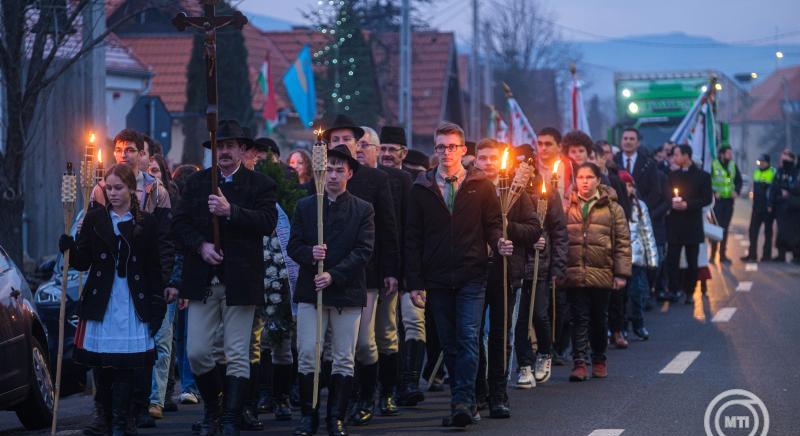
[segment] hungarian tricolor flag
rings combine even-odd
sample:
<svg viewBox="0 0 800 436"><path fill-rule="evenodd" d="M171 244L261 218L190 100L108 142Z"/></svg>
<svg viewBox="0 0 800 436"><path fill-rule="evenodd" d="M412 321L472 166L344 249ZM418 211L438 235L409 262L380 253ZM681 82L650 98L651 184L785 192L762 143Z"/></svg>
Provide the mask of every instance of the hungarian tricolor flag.
<svg viewBox="0 0 800 436"><path fill-rule="evenodd" d="M264 103L262 109L262 118L266 123L266 129L270 133L277 122L277 110L272 76L271 67L269 63L269 56L268 54L260 68L258 79L259 90L264 97Z"/></svg>

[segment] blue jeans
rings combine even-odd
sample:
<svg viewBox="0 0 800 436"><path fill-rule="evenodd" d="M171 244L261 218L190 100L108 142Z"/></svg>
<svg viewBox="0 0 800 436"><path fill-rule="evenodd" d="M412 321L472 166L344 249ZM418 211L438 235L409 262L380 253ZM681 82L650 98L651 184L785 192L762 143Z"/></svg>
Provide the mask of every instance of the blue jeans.
<svg viewBox="0 0 800 436"><path fill-rule="evenodd" d="M188 314L186 309L178 312L178 322L176 326L177 331L176 352L176 363L180 378L181 393L185 393L189 392L197 395L199 391L196 385L187 354L187 336Z"/></svg>
<svg viewBox="0 0 800 436"><path fill-rule="evenodd" d="M630 301L630 319L634 329L640 328L644 326L643 313L643 309L648 298L649 290L649 286L646 267L633 265L632 274L627 283L627 294Z"/></svg>
<svg viewBox="0 0 800 436"><path fill-rule="evenodd" d="M475 384L478 368L479 351L478 346L478 335L484 307L485 293L485 282L471 282L458 289L430 289L428 295L428 300L435 318L438 336L444 353L444 361L450 376L451 396L451 403L464 405L470 407L475 406Z"/></svg>
<svg viewBox="0 0 800 436"><path fill-rule="evenodd" d="M173 325L178 302L174 302L167 305L167 310L161 326L155 337L156 359L153 369L150 399L150 404L163 407L165 398L172 347L174 327Z"/></svg>

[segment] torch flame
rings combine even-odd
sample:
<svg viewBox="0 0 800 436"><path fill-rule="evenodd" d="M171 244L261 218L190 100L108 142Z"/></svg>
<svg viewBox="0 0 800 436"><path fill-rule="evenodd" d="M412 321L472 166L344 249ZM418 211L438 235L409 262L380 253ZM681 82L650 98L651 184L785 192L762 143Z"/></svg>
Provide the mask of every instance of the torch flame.
<svg viewBox="0 0 800 436"><path fill-rule="evenodd" d="M553 174L557 174L558 173L559 163L560 165L560 160L556 160L555 164L554 164L552 172Z"/></svg>
<svg viewBox="0 0 800 436"><path fill-rule="evenodd" d="M96 140L96 136L95 133L91 132L90 133L89 138L89 142L90 144L94 144Z"/></svg>
<svg viewBox="0 0 800 436"><path fill-rule="evenodd" d="M98 149L97 157L97 161L100 163L102 163L102 154L101 149ZM94 136L93 134L92 138Z"/></svg>
<svg viewBox="0 0 800 436"><path fill-rule="evenodd" d="M507 164L509 153L509 149L510 148L506 147L503 152L502 158L501 161L501 170L506 170L507 168Z"/></svg>
<svg viewBox="0 0 800 436"><path fill-rule="evenodd" d="M542 194L546 194L547 190L546 188L546 184L544 180L542 182L541 192Z"/></svg>

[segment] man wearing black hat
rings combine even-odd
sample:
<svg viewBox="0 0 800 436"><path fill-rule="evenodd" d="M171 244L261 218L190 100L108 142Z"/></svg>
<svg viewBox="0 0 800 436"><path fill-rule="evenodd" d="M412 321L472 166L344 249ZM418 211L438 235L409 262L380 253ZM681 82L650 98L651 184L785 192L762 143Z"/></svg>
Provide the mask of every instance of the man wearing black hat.
<svg viewBox="0 0 800 436"><path fill-rule="evenodd" d="M744 261L754 262L757 261L758 239L762 224L764 227L764 238L763 255L762 259L767 260L771 260L772 256L773 234L773 224L774 216L770 206L769 198L776 172L775 168L771 167L769 154L762 154L756 162L757 166L752 177L752 206L751 219L749 229L749 237L750 243L747 255L741 258Z"/></svg>
<svg viewBox="0 0 800 436"><path fill-rule="evenodd" d="M375 245L373 254L366 269L367 302L362 314L356 351L357 371L360 393L360 400L351 419L357 425L366 424L372 417L374 406L373 397L376 386L378 369L378 352L374 327L375 311L379 290L385 289L384 295L390 296L397 292L400 260L399 251L399 239L393 198L388 175L380 169L362 166L347 183L348 192L371 204L375 213ZM323 136L330 150L342 145L346 145L352 157L358 154L358 141L364 134L364 130L347 116L338 115L331 127L324 132ZM398 410L391 397L385 408L387 414L397 414ZM386 361L390 364L397 359ZM388 367L385 372L393 371Z"/></svg>
<svg viewBox="0 0 800 436"><path fill-rule="evenodd" d="M277 219L275 182L263 175L244 168L240 159L251 142L237 122L222 120L217 133L218 143L217 152L220 187L211 188L212 168L197 172L187 179L185 192L174 214L172 230L185 252L182 281L179 287L181 297L189 299L187 349L190 364L203 399L205 414L200 434L216 434L220 418L224 435L238 435L243 402L247 391L250 374L249 355L250 336L255 308L264 304L263 272L263 236L271 234L275 228ZM214 342L219 331L223 339L225 375L222 364L213 354ZM212 239L212 215L218 217L221 249L216 252ZM224 385L224 407L220 400Z"/></svg>
<svg viewBox="0 0 800 436"><path fill-rule="evenodd" d="M298 303L297 332L298 366L302 419L294 434L300 436L313 435L318 427L318 410L313 407L314 370L317 363L315 353L317 310L322 310L323 330L330 330L331 352L333 360L327 400L327 428L330 435L346 435L345 418L353 381L356 344L362 311L367 302L367 290L365 269L372 254L375 236L374 213L371 205L348 192L346 188L354 173L362 171L346 146L342 145L328 151L328 157L323 215L325 243L318 246L317 223L317 202L313 195L299 201L296 207L287 252L300 266L294 300ZM317 294L324 290L322 307L316 307ZM317 274L318 261L324 261L325 272Z"/></svg>
<svg viewBox="0 0 800 436"><path fill-rule="evenodd" d="M407 154L402 163L402 168L411 174L414 179L416 178L418 174L425 172L429 169L430 159L424 152L414 149L410 150L408 150Z"/></svg>

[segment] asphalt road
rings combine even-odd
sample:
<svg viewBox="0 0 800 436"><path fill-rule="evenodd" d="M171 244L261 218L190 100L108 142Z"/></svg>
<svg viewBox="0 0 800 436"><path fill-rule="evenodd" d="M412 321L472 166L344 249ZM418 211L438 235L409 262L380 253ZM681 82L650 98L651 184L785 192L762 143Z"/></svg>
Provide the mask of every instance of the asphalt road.
<svg viewBox="0 0 800 436"><path fill-rule="evenodd" d="M738 260L744 253L743 238L747 227L739 212L732 229L729 255L735 262L728 267L711 266L713 278L707 298L699 298L699 290L694 305L665 304L646 314L646 324L651 333L650 341L633 341L628 350L609 350L609 375L607 379L576 383L567 382L569 367L555 367L552 380L529 391L509 390L513 417L507 420L484 419L467 431L501 435L704 435L704 417L710 402L722 392L732 389L745 389L764 401L769 421L769 435L799 435L800 371L794 364L800 361L800 351L797 346L800 338L800 267L788 264L759 263L755 271ZM377 418L366 428L349 427L352 434L395 434L456 432L439 426L448 409L447 393L432 394L419 408L404 409L401 417ZM726 435L748 434L757 424L763 429L765 415L753 401L727 402L723 400L710 412L712 429L715 413L720 412L720 426ZM141 435L190 435L190 423L200 415L200 406L184 407L159 422L157 429L139 430ZM89 413L90 402L86 396L74 396L64 400L60 434L78 434ZM0 411L0 434L38 434L21 430L14 414ZM266 434L290 434L294 422L278 423L265 415Z"/></svg>

